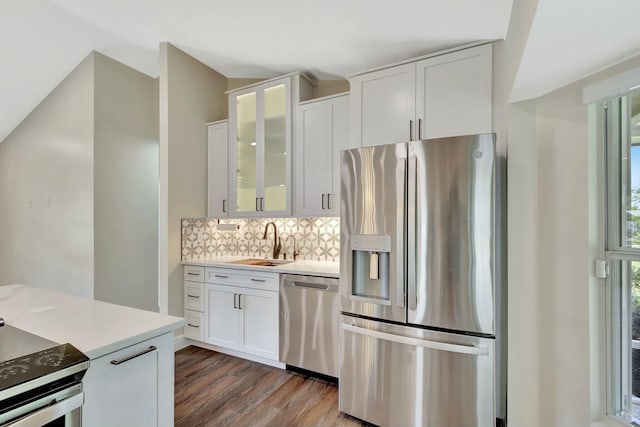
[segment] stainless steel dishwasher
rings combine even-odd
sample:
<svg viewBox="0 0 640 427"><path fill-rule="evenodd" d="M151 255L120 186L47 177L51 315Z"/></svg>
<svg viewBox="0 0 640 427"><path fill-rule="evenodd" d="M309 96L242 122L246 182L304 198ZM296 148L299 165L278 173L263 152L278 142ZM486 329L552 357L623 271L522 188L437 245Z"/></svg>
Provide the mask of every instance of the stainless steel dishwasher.
<svg viewBox="0 0 640 427"><path fill-rule="evenodd" d="M282 274L280 278L280 361L285 364L306 370L337 378L338 374L339 312L338 282L337 278Z"/></svg>

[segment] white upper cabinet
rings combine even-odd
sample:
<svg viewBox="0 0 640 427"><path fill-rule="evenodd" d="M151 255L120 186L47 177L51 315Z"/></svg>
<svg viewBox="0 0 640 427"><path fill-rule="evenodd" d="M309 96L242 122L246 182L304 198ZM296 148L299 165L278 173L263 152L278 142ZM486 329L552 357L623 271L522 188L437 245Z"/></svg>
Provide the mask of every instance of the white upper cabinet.
<svg viewBox="0 0 640 427"><path fill-rule="evenodd" d="M415 64L411 63L356 76L350 80L351 106L351 141L356 146L366 146L405 142L411 139L413 122L415 118Z"/></svg>
<svg viewBox="0 0 640 427"><path fill-rule="evenodd" d="M350 147L349 132L349 96L345 94L312 101L302 104L298 107L295 158L295 181L296 187L294 213L299 216L339 216L340 186L340 151Z"/></svg>
<svg viewBox="0 0 640 427"><path fill-rule="evenodd" d="M229 151L228 120L208 124L208 211L207 216L213 218L224 218L229 216Z"/></svg>
<svg viewBox="0 0 640 427"><path fill-rule="evenodd" d="M481 46L423 60L418 62L416 76L417 83L416 112L419 122L419 139L486 133L492 132L492 55L491 44Z"/></svg>
<svg viewBox="0 0 640 427"><path fill-rule="evenodd" d="M231 152L231 204L230 208L231 216L237 217L262 216L265 212L272 216L285 216L290 214L290 164L289 155L291 151L291 78L285 78L270 83L231 93L229 97Z"/></svg>
<svg viewBox="0 0 640 427"><path fill-rule="evenodd" d="M402 142L430 138L492 132L492 46L487 44L479 46L355 76L350 79L351 91L351 139L353 144L368 146Z"/></svg>
<svg viewBox="0 0 640 427"><path fill-rule="evenodd" d="M292 123L293 117L292 106L299 101L301 91L306 93L309 83L299 74L295 74L229 92L230 136L230 200L229 211L231 217L274 216L289 216L291 212L291 157Z"/></svg>

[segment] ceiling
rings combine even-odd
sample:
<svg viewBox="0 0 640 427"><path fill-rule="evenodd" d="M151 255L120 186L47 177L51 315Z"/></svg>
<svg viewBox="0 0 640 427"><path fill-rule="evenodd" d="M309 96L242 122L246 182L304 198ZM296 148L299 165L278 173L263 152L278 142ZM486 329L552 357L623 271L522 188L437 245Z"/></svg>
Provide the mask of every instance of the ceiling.
<svg viewBox="0 0 640 427"><path fill-rule="evenodd" d="M503 38L507 30L512 0L401 0L373 3L368 0L326 0L319 2L304 0L239 1L203 0L1 0L0 5L0 49L3 65L0 69L0 142L71 72L71 70L94 49L154 77L159 73L159 43L168 41L228 77L268 77L299 70L309 71L320 79L343 78L346 74L473 41Z"/></svg>
<svg viewBox="0 0 640 427"><path fill-rule="evenodd" d="M638 16L640 16L640 2L636 0L610 0L604 1L586 0L538 0L538 5L511 95L512 102L535 98L572 83L615 64L640 54L640 31L638 31Z"/></svg>
<svg viewBox="0 0 640 427"><path fill-rule="evenodd" d="M373 3L368 0L328 0L313 3L307 0L235 1L207 0L3 0L0 4L0 49L3 65L0 69L0 142L72 71L93 49L154 77L159 73L159 43L168 41L228 77L269 77L304 69L321 79L343 78L347 74L473 41L505 38L513 0L401 0ZM538 4L511 95L512 102L535 98L639 53L640 35L634 22L640 13L640 2L633 0L588 1L580 0L536 0Z"/></svg>

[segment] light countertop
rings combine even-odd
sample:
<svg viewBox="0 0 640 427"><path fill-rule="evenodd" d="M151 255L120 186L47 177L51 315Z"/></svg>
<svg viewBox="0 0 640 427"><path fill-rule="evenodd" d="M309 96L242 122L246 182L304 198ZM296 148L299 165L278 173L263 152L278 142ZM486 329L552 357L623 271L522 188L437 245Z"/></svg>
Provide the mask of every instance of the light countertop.
<svg viewBox="0 0 640 427"><path fill-rule="evenodd" d="M58 343L71 343L92 359L99 357L120 349L183 327L186 322L181 318L83 298L21 285L0 286L0 316L10 325Z"/></svg>
<svg viewBox="0 0 640 427"><path fill-rule="evenodd" d="M231 264L228 262L251 258L257 258L259 257L237 256L226 256L222 257L218 257L197 261L183 261L182 264L187 265L240 269L258 271L280 273L297 274L339 278L339 262L301 260L297 260L291 263L269 267L265 266L258 266L235 264Z"/></svg>

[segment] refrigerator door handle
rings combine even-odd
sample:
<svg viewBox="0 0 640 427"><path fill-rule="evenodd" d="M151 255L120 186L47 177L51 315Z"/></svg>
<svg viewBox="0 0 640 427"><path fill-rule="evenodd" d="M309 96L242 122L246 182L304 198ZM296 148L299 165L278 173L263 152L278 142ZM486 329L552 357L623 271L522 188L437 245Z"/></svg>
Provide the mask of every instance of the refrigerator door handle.
<svg viewBox="0 0 640 427"><path fill-rule="evenodd" d="M374 338L406 345L415 346L437 350L463 354L482 356L489 356L489 348L471 346L419 339L377 331L348 324L342 323L342 329L353 333L363 335Z"/></svg>
<svg viewBox="0 0 640 427"><path fill-rule="evenodd" d="M408 305L409 309L417 309L417 303L416 263L416 220L417 198L417 156L409 156L408 163L408 183L407 190L408 194L407 229L407 258L407 275Z"/></svg>

